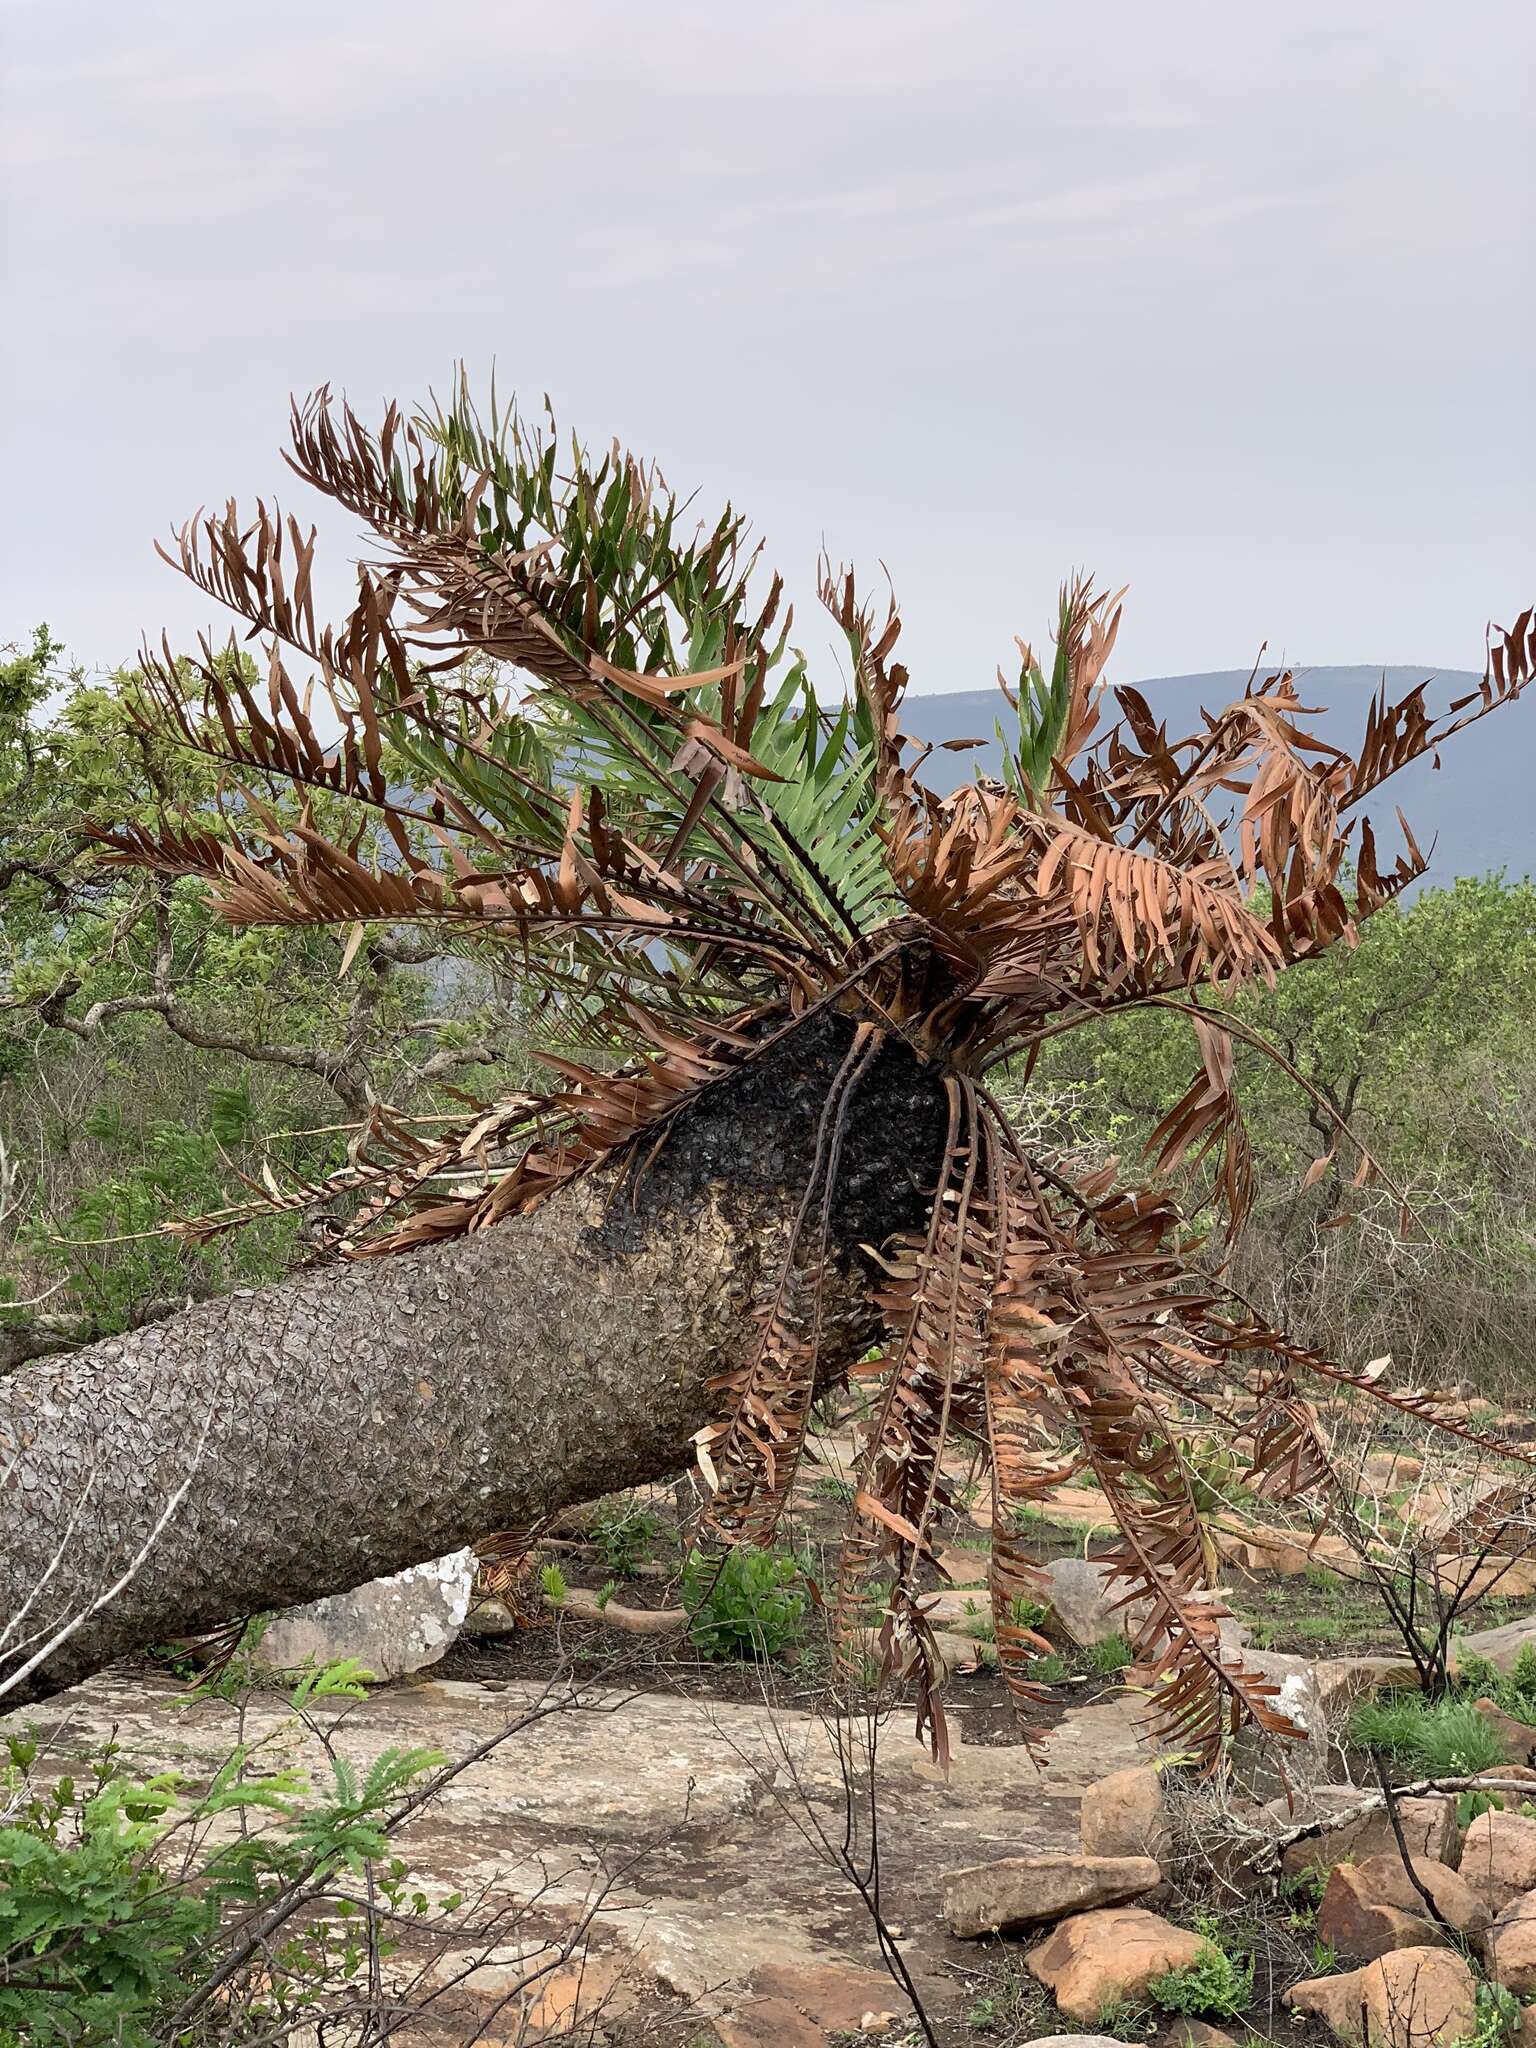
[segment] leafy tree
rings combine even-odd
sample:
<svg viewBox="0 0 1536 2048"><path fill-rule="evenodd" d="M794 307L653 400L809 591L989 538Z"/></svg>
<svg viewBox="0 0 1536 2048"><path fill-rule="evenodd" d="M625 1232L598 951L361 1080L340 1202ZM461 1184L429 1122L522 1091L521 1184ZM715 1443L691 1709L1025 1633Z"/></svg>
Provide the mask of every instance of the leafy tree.
<svg viewBox="0 0 1536 2048"><path fill-rule="evenodd" d="M1221 1006L1276 1049L1307 1085L1250 1045L1236 1046L1236 1084L1254 1147L1258 1201L1233 1270L1240 1286L1305 1342L1370 1354L1392 1351L1415 1381L1521 1385L1536 1276L1532 1251L1536 1204L1536 1075L1526 1022L1536 1005L1536 887L1486 876L1385 906L1363 927L1357 947L1335 949L1297 973L1220 998ZM1035 1073L1033 1112L1043 1131L1070 1154L1105 1145L1134 1155L1178 1098L1185 1070L1178 1019L1144 1013L1119 1016L1046 1047ZM1339 1134L1348 1123L1411 1202L1406 1228L1390 1187L1353 1188L1356 1160Z"/></svg>
<svg viewBox="0 0 1536 2048"><path fill-rule="evenodd" d="M203 754L162 743L144 723L141 678L131 667L94 684L62 664L60 647L44 627L29 650L0 667L0 814L6 822L0 876L0 1141L7 1164L3 1231L10 1270L0 1290L23 1302L0 1325L0 1361L132 1327L182 1301L278 1275L301 1246L298 1217L273 1218L248 1236L200 1243L164 1232L167 1221L222 1204L235 1170L254 1180L324 1175L381 1101L429 1116L440 1108L442 1084L475 1073L509 1083L521 1069L516 1007L472 967L407 934L367 936L341 972L345 943L327 931L233 928L210 916L195 883L105 870L79 837L82 817L149 823L169 805L212 826L220 816L219 770ZM295 817L295 806L279 799L275 815ZM235 665L254 681L248 656Z"/></svg>

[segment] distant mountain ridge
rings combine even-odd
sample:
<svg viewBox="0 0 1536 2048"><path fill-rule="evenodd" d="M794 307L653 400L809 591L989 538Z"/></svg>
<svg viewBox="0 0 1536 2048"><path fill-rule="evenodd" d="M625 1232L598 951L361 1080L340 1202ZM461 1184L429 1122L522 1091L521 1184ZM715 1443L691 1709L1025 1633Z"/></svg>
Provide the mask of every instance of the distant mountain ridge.
<svg viewBox="0 0 1536 2048"><path fill-rule="evenodd" d="M1429 884L1504 869L1513 880L1536 873L1536 701L1534 697L1499 710L1452 741L1443 751L1438 772L1429 760L1413 763L1390 781L1368 808L1385 862L1396 849L1395 807L1401 807L1430 858ZM1433 713L1477 686L1477 672L1396 666L1317 666L1297 671L1301 701L1323 709L1312 727L1338 745L1354 745L1363 730L1367 707L1385 672L1389 692L1399 696L1427 677L1432 678L1427 700ZM929 786L945 792L972 778L979 767L996 772L1000 758L993 727L1012 715L1000 692L993 690L907 696L903 706L903 727L913 738L933 744L960 738L985 739L986 747L953 755L935 751L924 763L922 774ZM1148 679L1135 684L1174 738L1199 729L1201 707L1218 710L1243 693L1250 674L1246 669Z"/></svg>

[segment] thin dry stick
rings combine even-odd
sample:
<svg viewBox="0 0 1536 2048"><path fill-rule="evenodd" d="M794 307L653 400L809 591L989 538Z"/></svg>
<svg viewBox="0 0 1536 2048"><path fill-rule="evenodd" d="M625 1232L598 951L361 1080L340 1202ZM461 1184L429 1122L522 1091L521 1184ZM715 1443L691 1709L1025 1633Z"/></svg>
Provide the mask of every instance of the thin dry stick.
<svg viewBox="0 0 1536 2048"><path fill-rule="evenodd" d="M1401 1821L1397 1798L1390 1783L1381 1752L1374 1749L1370 1753L1372 1765L1380 1787L1390 1825L1403 1867L1413 1887L1425 1904L1430 1918L1448 1935L1454 1945L1459 1942L1458 1932L1443 1913L1419 1873L1408 1848Z"/></svg>

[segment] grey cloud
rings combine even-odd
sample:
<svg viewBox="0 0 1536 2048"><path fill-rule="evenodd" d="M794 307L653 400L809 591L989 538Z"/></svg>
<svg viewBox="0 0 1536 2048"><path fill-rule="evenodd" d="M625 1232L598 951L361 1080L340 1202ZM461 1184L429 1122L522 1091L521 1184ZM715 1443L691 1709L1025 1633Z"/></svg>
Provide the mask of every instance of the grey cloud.
<svg viewBox="0 0 1536 2048"><path fill-rule="evenodd" d="M804 599L818 545L891 570L908 612L910 660L921 688L976 687L1021 632L1042 632L1059 576L1079 562L1132 585L1120 671L1129 675L1237 665L1265 638L1308 661L1476 662L1483 622L1530 597L1532 80L1536 25L1519 0L1365 0L1260 11L1187 0L962 0L567 0L458 0L455 6L182 0L0 0L0 247L7 391L0 640L45 617L93 662L121 657L145 628L195 629L205 608L153 560L151 538L201 502L274 489L287 392L330 378L366 407L441 383L459 355L598 438L616 433L659 455L673 478L750 509ZM329 521L338 594L354 537Z"/></svg>

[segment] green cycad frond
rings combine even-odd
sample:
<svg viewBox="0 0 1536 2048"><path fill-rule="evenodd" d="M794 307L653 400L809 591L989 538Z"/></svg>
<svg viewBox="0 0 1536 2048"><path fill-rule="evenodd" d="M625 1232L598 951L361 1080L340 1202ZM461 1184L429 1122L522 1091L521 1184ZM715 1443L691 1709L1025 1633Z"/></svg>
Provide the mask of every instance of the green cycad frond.
<svg viewBox="0 0 1536 2048"><path fill-rule="evenodd" d="M999 683L1015 711L1015 731L1009 732L1000 720L994 728L1002 751L1004 782L1017 799L1032 809L1043 809L1057 780L1056 763L1069 764L1091 733L1096 717L1094 699L1117 633L1120 614L1117 597L1094 596L1091 580L1079 576L1061 590L1054 656L1049 679L1030 645L1018 641L1021 662L1017 685L1010 689L999 672Z"/></svg>

